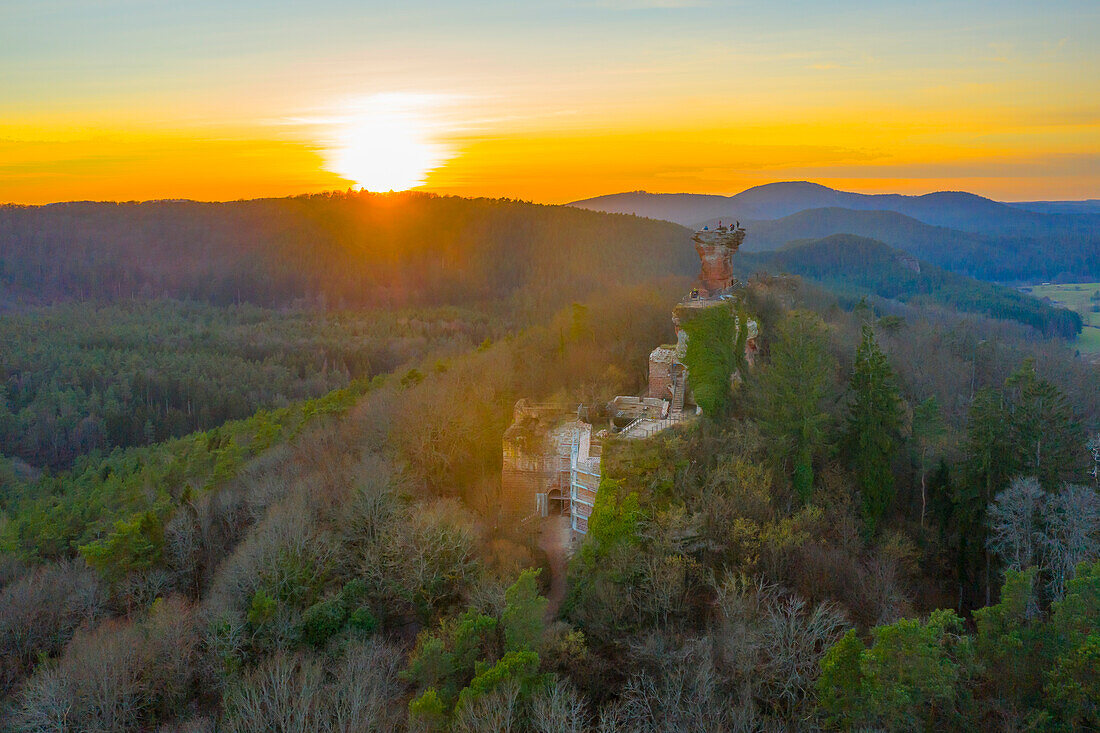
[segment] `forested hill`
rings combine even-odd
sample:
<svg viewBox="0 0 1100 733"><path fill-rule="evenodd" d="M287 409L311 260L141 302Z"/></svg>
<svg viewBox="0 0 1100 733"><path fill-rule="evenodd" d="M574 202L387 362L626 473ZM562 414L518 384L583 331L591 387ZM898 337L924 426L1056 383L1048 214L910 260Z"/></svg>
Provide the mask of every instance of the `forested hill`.
<svg viewBox="0 0 1100 733"><path fill-rule="evenodd" d="M987 243L979 235L930 225L893 211L856 210L837 207L804 210L779 219L767 220L751 220L744 223L748 232L743 249L759 251L778 249L795 240L821 238L840 232L876 239L930 261L943 249L961 250L963 254L972 255Z"/></svg>
<svg viewBox="0 0 1100 733"><path fill-rule="evenodd" d="M1100 277L1100 239L1092 245L1083 245L1077 235L1039 237L981 234L926 224L914 218L892 211L857 210L832 207L806 210L778 219L746 222L748 233L744 248L751 250L773 250L795 240L822 238L833 234L844 233L873 238L951 271L980 279L998 281L1028 281L1073 278L1092 281Z"/></svg>
<svg viewBox="0 0 1100 733"><path fill-rule="evenodd" d="M73 299L107 300L168 296L222 304L245 302L269 306L301 302L332 307L461 304L517 299L526 304L553 308L613 281L629 283L667 274L690 274L696 265L687 230L674 224L585 211L570 207L537 205L506 200L468 199L417 194L341 193L220 203L169 201L137 203L67 203L38 207L0 206L0 302L50 302Z"/></svg>
<svg viewBox="0 0 1100 733"><path fill-rule="evenodd" d="M876 240L852 235L833 235L821 239L797 242L781 249L765 253L741 253L738 258L738 267L746 274L758 269L797 274L820 283L837 292L855 296L870 295L906 302L930 302L956 309L1024 323L1047 335L1073 338L1083 329L1080 315L1073 311L1054 307L1011 289L952 273L916 258Z"/></svg>

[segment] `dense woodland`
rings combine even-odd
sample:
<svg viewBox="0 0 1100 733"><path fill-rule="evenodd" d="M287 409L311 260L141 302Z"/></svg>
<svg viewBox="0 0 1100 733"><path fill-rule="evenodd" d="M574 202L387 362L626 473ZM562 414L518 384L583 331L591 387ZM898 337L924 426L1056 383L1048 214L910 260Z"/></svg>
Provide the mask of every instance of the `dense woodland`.
<svg viewBox="0 0 1100 733"><path fill-rule="evenodd" d="M319 313L273 311L250 306L219 307L173 301L127 301L101 307L69 303L0 318L0 341L6 345L0 356L0 454L19 459L35 468L67 468L78 456L134 445L145 445L249 417L260 409L278 407L346 386L350 380L386 373L431 351L451 353L469 350L493 335L486 316L454 308L411 310L373 310Z"/></svg>
<svg viewBox="0 0 1100 733"><path fill-rule="evenodd" d="M591 533L569 563L564 603L553 608L546 597L551 569L532 526L502 522L499 489L502 434L519 397L593 406L644 387L648 351L671 337L669 310L689 285L687 279L648 280L623 265L578 297L564 274L516 287L481 315L453 312L454 334L436 309L416 327L398 319L394 359L379 358L383 335L364 315L291 313L164 302L87 308L85 331L146 359L157 348L112 337L107 312L160 345L178 337L182 353L219 353L293 370L290 381L316 379L318 352L342 375L341 389L301 402L284 393L272 409L172 439L79 456L71 469L37 474L0 459L0 717L13 730L295 731L299 730L614 731L871 729L1081 730L1100 725L1100 499L1100 372L1022 322L989 318L998 311L960 312L954 297L909 298L907 289L880 293L874 275L862 285L766 275L751 278L730 313L760 323L761 356L731 393L712 393L699 419L644 441L608 441ZM701 384L728 382L723 371L736 367L739 331L720 319L691 324ZM16 315L22 325L79 318L65 307ZM533 291L557 293L558 312L535 316ZM361 346L369 357L360 373L348 362ZM68 354L55 336L40 342Z"/></svg>
<svg viewBox="0 0 1100 733"><path fill-rule="evenodd" d="M952 272L983 280L1005 282L1066 281L1092 281L1100 279L1100 235L1093 229L1051 226L1048 231L1009 230L1005 231L963 231L942 226L934 226L893 211L865 211L837 208L806 209L779 219L747 222L749 233L745 246L751 250L773 250L795 240L814 239L845 233L875 239Z"/></svg>
<svg viewBox="0 0 1100 733"><path fill-rule="evenodd" d="M1081 316L1074 311L1053 306L1009 288L975 280L920 261L879 241L846 234L836 234L817 240L793 242L779 250L763 254L746 254L739 259L738 266L745 275L761 269L779 273L793 273L815 280L838 292L853 295L856 299L867 294L914 304L927 303L1018 322L1031 327L1045 336L1055 336L1073 340L1083 328Z"/></svg>

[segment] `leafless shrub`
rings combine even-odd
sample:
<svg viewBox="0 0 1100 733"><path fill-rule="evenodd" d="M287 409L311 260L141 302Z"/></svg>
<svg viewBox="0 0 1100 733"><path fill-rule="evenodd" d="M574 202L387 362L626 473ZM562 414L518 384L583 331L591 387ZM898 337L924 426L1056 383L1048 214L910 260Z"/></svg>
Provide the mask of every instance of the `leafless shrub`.
<svg viewBox="0 0 1100 733"><path fill-rule="evenodd" d="M519 686L514 683L505 683L490 692L479 697L471 702L459 705L455 712L452 729L458 733L504 733L521 730L520 710L521 702Z"/></svg>
<svg viewBox="0 0 1100 733"><path fill-rule="evenodd" d="M158 733L215 733L215 720L209 716L199 715L188 719L163 725L158 729Z"/></svg>
<svg viewBox="0 0 1100 733"><path fill-rule="evenodd" d="M694 645L685 658L668 664L652 673L645 672L632 675L624 686L621 696L622 708L616 712L617 725L626 725L623 729L648 733L669 733L673 731L696 730L721 731L729 729L730 715L728 701L719 689L719 678L709 655L703 647Z"/></svg>
<svg viewBox="0 0 1100 733"><path fill-rule="evenodd" d="M222 729L236 733L296 733L300 731L321 731L324 684L324 672L321 663L304 656L277 652L226 690L223 700Z"/></svg>
<svg viewBox="0 0 1100 733"><path fill-rule="evenodd" d="M1089 470L1089 474L1093 477L1095 486L1100 489L1100 433L1097 433L1088 440L1087 447L1093 464Z"/></svg>
<svg viewBox="0 0 1100 733"><path fill-rule="evenodd" d="M17 709L13 713L10 719L0 721L12 726L12 729L37 733L51 731L64 731L73 730L77 713L73 709L72 693L69 682L60 670L55 668L48 668L39 672L21 691Z"/></svg>
<svg viewBox="0 0 1100 733"><path fill-rule="evenodd" d="M811 723L816 680L822 656L850 625L836 604L825 602L812 606L799 597L759 580L751 582L743 578L728 576L715 585L717 622L706 640L713 650L722 689L736 701L733 728L756 727L758 708L765 709L780 728L803 728Z"/></svg>
<svg viewBox="0 0 1100 733"><path fill-rule="evenodd" d="M350 557L349 561L355 566L374 557L383 543L387 542L395 524L405 524L404 509L392 489L392 474L388 463L376 458L364 460L357 473L357 487L342 511L342 518L338 525L341 539Z"/></svg>
<svg viewBox="0 0 1100 733"><path fill-rule="evenodd" d="M203 539L200 532L195 508L190 504L180 507L165 525L163 552L165 566L168 570L174 588L194 599L198 596L203 572L202 561L202 547Z"/></svg>
<svg viewBox="0 0 1100 733"><path fill-rule="evenodd" d="M666 627L671 618L682 618L684 613L685 595L687 588L687 573L691 560L682 555L661 555L647 554L642 561L644 582L630 596L630 600L639 616L651 620L660 627Z"/></svg>
<svg viewBox="0 0 1100 733"><path fill-rule="evenodd" d="M398 676L403 661L399 650L383 642L374 641L349 647L331 675L326 674L324 658L307 655L277 652L227 688L223 700L224 709L221 727L229 731L255 732L302 731L362 733L400 730L403 726L402 686Z"/></svg>
<svg viewBox="0 0 1100 733"><path fill-rule="evenodd" d="M505 608L505 590L513 581L504 580L497 575L485 574L472 582L467 593L468 604L472 608L483 614L498 618ZM517 572L512 578L519 576Z"/></svg>
<svg viewBox="0 0 1100 733"><path fill-rule="evenodd" d="M196 598L202 587L242 539L250 528L263 519L269 508L282 500L307 477L294 464L294 454L287 445L278 445L265 451L245 464L232 482L214 491L204 493L192 504L186 505L176 512L165 528L165 560L176 588Z"/></svg>
<svg viewBox="0 0 1100 733"><path fill-rule="evenodd" d="M4 554L0 556L0 590L15 582L26 575L31 570L26 565L13 554ZM0 530L3 530L3 520L0 520Z"/></svg>
<svg viewBox="0 0 1100 733"><path fill-rule="evenodd" d="M279 556L290 555L313 558L319 568L332 562L333 546L317 535L309 519L308 507L303 496L296 494L274 506L217 571L207 597L207 606L212 615L219 616L227 613L238 615L245 613L257 589L266 577L268 583L278 587L283 580L279 575Z"/></svg>
<svg viewBox="0 0 1100 733"><path fill-rule="evenodd" d="M904 584L896 562L888 556L875 555L858 565L858 595L849 602L858 618L869 626L892 623L905 615L909 609L908 597L904 590Z"/></svg>
<svg viewBox="0 0 1100 733"><path fill-rule="evenodd" d="M616 700L604 705L600 710L596 729L598 733L618 733L628 731L628 723L626 706L621 702Z"/></svg>
<svg viewBox="0 0 1100 733"><path fill-rule="evenodd" d="M829 646L836 642L849 626L842 612L833 603L823 602L809 610L802 598L788 597L767 609L760 625L759 661L756 668L765 697L784 713L784 719L792 723L805 717L808 705L814 698L814 688L818 674L820 661Z"/></svg>
<svg viewBox="0 0 1100 733"><path fill-rule="evenodd" d="M404 657L396 646L378 640L354 644L346 649L329 689L329 712L332 730L344 732L383 733L400 729L404 723L406 708L403 704L404 687L398 676L404 666Z"/></svg>
<svg viewBox="0 0 1100 733"><path fill-rule="evenodd" d="M56 668L45 670L28 681L16 699L11 724L17 730L27 731L66 730L97 731L124 731L145 729L158 720L173 717L190 688L197 641L193 612L183 599L169 599L157 603L147 619L137 624L124 621L109 621L90 632L77 634L61 656Z"/></svg>
<svg viewBox="0 0 1100 733"><path fill-rule="evenodd" d="M361 558L358 573L378 599L394 610L410 604L422 610L439 609L464 598L473 579L478 576L476 549L480 531L473 519L456 499L443 499L398 509L393 521L386 526L376 541L365 543L360 547Z"/></svg>
<svg viewBox="0 0 1100 733"><path fill-rule="evenodd" d="M0 590L0 659L5 660L0 667L0 695L33 669L40 655L53 656L59 652L80 625L96 617L101 610L103 599L94 573L82 562L72 561L38 567L30 571L19 579Z"/></svg>
<svg viewBox="0 0 1100 733"><path fill-rule="evenodd" d="M157 598L163 597L171 592L173 586L169 572L159 568L152 568L129 574L114 591L113 599L128 615L137 612L143 613L149 609Z"/></svg>
<svg viewBox="0 0 1100 733"><path fill-rule="evenodd" d="M241 538L245 530L253 520L243 495L235 491L221 490L203 497L195 506L195 522L200 540L198 583L209 578Z"/></svg>
<svg viewBox="0 0 1100 733"><path fill-rule="evenodd" d="M587 727L588 714L585 700L571 683L566 680L555 677L547 686L539 690L532 698L530 704L531 725L537 733L582 733Z"/></svg>

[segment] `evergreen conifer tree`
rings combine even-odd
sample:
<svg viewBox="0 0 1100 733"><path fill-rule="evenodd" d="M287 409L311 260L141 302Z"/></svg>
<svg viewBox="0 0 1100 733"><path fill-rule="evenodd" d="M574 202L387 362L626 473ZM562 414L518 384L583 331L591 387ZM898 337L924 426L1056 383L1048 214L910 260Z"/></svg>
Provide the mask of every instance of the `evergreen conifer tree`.
<svg viewBox="0 0 1100 733"><path fill-rule="evenodd" d="M790 472L793 487L803 502L809 502L814 481L813 460L822 447L828 415L822 408L822 402L836 368L836 362L828 352L826 325L818 315L805 311L792 311L778 328L768 367L761 372L756 409L763 433L772 441L775 454L783 461L785 470Z"/></svg>
<svg viewBox="0 0 1100 733"><path fill-rule="evenodd" d="M852 394L847 423L846 446L850 464L854 471L861 494L861 511L866 530L870 535L876 531L882 516L893 500L895 489L891 463L900 443L902 412L901 400L892 368L877 342L870 326L865 325L857 352L850 387Z"/></svg>

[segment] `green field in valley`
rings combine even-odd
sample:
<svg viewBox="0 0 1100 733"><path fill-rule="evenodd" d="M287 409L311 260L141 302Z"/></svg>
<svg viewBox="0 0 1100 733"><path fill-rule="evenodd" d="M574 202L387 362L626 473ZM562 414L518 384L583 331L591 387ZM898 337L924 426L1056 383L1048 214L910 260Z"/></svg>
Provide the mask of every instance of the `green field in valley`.
<svg viewBox="0 0 1100 733"><path fill-rule="evenodd" d="M1048 298L1054 303L1076 311L1081 314L1085 324L1083 331L1073 344L1083 353L1100 354L1100 283L1058 284L1048 284L1024 287L1020 289L1040 299Z"/></svg>

